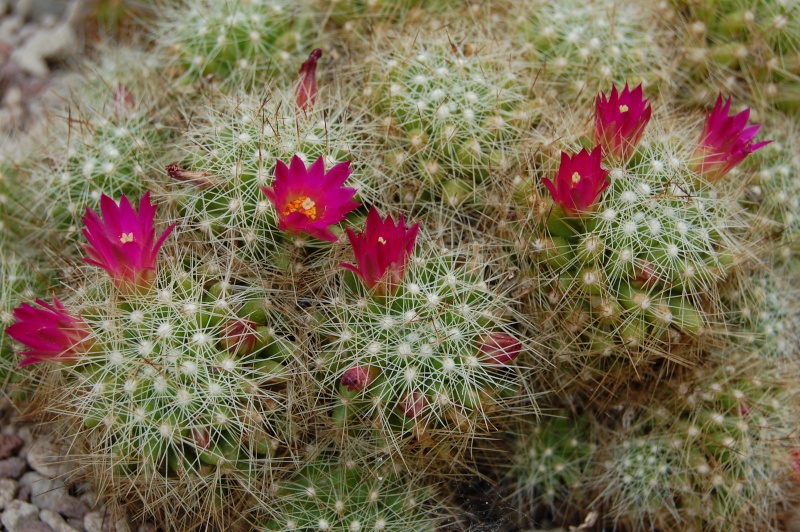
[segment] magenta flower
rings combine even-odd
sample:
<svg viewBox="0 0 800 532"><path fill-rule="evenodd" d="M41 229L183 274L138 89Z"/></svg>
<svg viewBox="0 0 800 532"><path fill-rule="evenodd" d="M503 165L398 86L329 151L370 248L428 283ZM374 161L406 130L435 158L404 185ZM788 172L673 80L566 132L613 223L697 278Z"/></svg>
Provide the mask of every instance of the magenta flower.
<svg viewBox="0 0 800 532"><path fill-rule="evenodd" d="M28 350L22 352L26 357L20 362L19 367L46 361L73 361L81 351L88 349L88 341L91 331L86 323L79 317L72 316L55 296L53 306L37 298L36 302L42 309L24 303L13 310L16 321L6 329L7 334L17 341L27 346Z"/></svg>
<svg viewBox="0 0 800 532"><path fill-rule="evenodd" d="M626 83L622 92L618 93L616 87L612 87L612 91L608 98L602 93L597 96L595 110L596 141L600 144L605 152L623 160L627 160L639 143L645 128L651 117L651 108L647 99L643 99L641 83L631 91Z"/></svg>
<svg viewBox="0 0 800 532"><path fill-rule="evenodd" d="M347 234L355 255L357 267L347 263L339 265L358 275L367 287L375 290L380 294L391 292L401 283L409 259L414 247L419 227L418 223L407 229L402 214L396 226L390 214L383 221L373 205L368 215L365 230L357 234L348 228Z"/></svg>
<svg viewBox="0 0 800 532"><path fill-rule="evenodd" d="M752 140L760 129L760 125L745 127L749 119L750 109L746 109L733 116L729 116L732 99L728 98L723 107L722 95L720 94L712 111L707 115L704 128L695 151L695 170L711 181L715 181L721 178L746 158L746 156L773 141L764 141L753 144Z"/></svg>
<svg viewBox="0 0 800 532"><path fill-rule="evenodd" d="M296 154L288 167L281 161L277 161L272 189L263 186L262 190L278 212L279 228L295 234L305 233L322 240L333 242L339 240L328 227L342 221L347 213L360 205L352 199L357 189L342 186L351 173L349 161L338 164L326 173L322 157L318 158L307 170L305 164Z"/></svg>
<svg viewBox="0 0 800 532"><path fill-rule="evenodd" d="M347 370L342 377L341 382L342 385L347 387L349 392L365 390L374 380L376 371L368 367L362 366L354 366Z"/></svg>
<svg viewBox="0 0 800 532"><path fill-rule="evenodd" d="M520 353L522 349L522 343L515 337L506 333L498 332L484 336L481 340L480 350L486 360L494 364L507 364L516 358Z"/></svg>
<svg viewBox="0 0 800 532"><path fill-rule="evenodd" d="M174 227L174 223L154 242L155 234L153 220L156 208L149 202L149 192L142 197L138 214L132 207L127 197L123 195L118 206L110 197L103 195L100 201L103 220L92 210L87 207L86 214L83 220L86 226L83 232L88 242L85 248L90 257L84 261L106 270L122 294L143 293L149 289L155 278L158 252L163 243Z"/></svg>
<svg viewBox="0 0 800 532"><path fill-rule="evenodd" d="M600 195L610 184L607 180L609 172L601 167L602 153L601 146L596 146L591 154L584 149L572 157L562 150L560 166L554 183L548 178L544 178L543 182L552 195L554 202L558 205L567 213L572 214L589 209L595 202Z"/></svg>
<svg viewBox="0 0 800 532"><path fill-rule="evenodd" d="M303 64L299 72L295 92L297 108L304 110L311 110L316 103L317 93L316 73L317 61L322 57L322 50L318 48L312 51L307 59Z"/></svg>

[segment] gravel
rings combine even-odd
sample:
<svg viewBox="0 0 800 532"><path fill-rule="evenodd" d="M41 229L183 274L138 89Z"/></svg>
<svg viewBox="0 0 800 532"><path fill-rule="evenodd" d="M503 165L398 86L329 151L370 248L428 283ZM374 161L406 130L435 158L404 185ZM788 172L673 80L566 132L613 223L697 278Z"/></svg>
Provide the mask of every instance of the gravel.
<svg viewBox="0 0 800 532"><path fill-rule="evenodd" d="M48 110L63 104L57 91L59 79L67 72L69 59L80 53L82 47L81 22L90 0L0 0L0 136L4 137L3 148L4 153L18 153L24 145L25 137L36 136L36 129L42 125ZM64 532L153 530L152 525L132 527L128 518L114 519L88 485L67 485L64 481L74 466L64 461L63 454L46 434L34 435L30 426L13 422L14 407L4 401L0 407L0 521L7 532Z"/></svg>
<svg viewBox="0 0 800 532"><path fill-rule="evenodd" d="M0 407L0 455L5 457L0 463L0 521L7 532L48 532L116 532L153 531L152 525L132 525L130 519L116 517L104 507L103 502L87 484L69 485L64 482L72 468L64 461L58 448L46 435L33 435L29 426L14 424L12 406L6 403Z"/></svg>
<svg viewBox="0 0 800 532"><path fill-rule="evenodd" d="M50 94L47 90L57 80L67 61L81 50L80 23L85 11L84 0L0 0L0 133L30 128L31 124L40 121L46 110L57 102L55 94Z"/></svg>

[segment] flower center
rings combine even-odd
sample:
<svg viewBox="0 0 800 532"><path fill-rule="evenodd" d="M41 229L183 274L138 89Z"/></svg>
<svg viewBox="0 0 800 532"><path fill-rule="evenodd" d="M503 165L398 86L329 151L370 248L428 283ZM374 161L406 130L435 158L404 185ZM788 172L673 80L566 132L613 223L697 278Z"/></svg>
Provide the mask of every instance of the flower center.
<svg viewBox="0 0 800 532"><path fill-rule="evenodd" d="M314 201L309 196L302 196L290 202L289 201L284 210L283 215L286 216L293 212L300 212L305 215L311 220L315 220L317 216L316 205Z"/></svg>
<svg viewBox="0 0 800 532"><path fill-rule="evenodd" d="M572 184L572 188L579 183L581 179L581 176L577 171L572 174L571 178Z"/></svg>
<svg viewBox="0 0 800 532"><path fill-rule="evenodd" d="M623 104L619 106L619 111L622 113L624 113L628 111L629 110L628 106Z"/></svg>
<svg viewBox="0 0 800 532"><path fill-rule="evenodd" d="M379 237L377 241L381 244L386 244L386 240L382 237Z"/></svg>
<svg viewBox="0 0 800 532"><path fill-rule="evenodd" d="M134 237L132 232L128 233L122 233L119 239L121 243L125 243L132 242L134 241Z"/></svg>

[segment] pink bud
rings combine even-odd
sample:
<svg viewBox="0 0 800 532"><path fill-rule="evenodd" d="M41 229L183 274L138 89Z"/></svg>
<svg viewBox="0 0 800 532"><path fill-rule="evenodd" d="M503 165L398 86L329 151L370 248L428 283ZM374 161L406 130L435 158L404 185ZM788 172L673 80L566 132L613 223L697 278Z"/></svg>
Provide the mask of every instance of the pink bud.
<svg viewBox="0 0 800 532"><path fill-rule="evenodd" d="M796 482L800 482L800 449L795 449L790 452L790 465L795 475Z"/></svg>
<svg viewBox="0 0 800 532"><path fill-rule="evenodd" d="M427 406L427 400L424 394L416 390L415 390L403 400L400 406L404 416L413 419L419 417Z"/></svg>
<svg viewBox="0 0 800 532"><path fill-rule="evenodd" d="M202 171L190 171L181 167L176 163L171 163L166 166L166 170L170 178L180 181L188 183L200 189L204 189L214 186L218 186L222 184L222 180L218 177L212 174Z"/></svg>
<svg viewBox="0 0 800 532"><path fill-rule="evenodd" d="M750 415L751 409L747 403L743 402L739 404L739 408L740 416L745 419L748 419Z"/></svg>
<svg viewBox="0 0 800 532"><path fill-rule="evenodd" d="M196 446L201 449L207 450L211 447L211 442L209 433L207 429L194 429L192 432Z"/></svg>
<svg viewBox="0 0 800 532"><path fill-rule="evenodd" d="M498 364L506 364L510 362L518 356L522 349L522 343L515 337L505 333L498 332L483 336L480 350L491 363Z"/></svg>
<svg viewBox="0 0 800 532"><path fill-rule="evenodd" d="M113 98L113 110L116 115L122 115L134 109L136 105L133 95L128 90L125 86L119 83Z"/></svg>
<svg viewBox="0 0 800 532"><path fill-rule="evenodd" d="M257 340L256 329L258 325L253 321L246 319L234 319L225 323L222 329L221 336L221 343L223 347L231 352L244 356L249 354L254 350Z"/></svg>
<svg viewBox="0 0 800 532"><path fill-rule="evenodd" d="M373 372L370 368L363 366L355 366L346 371L341 380L341 385L346 386L349 392L365 390L374 380Z"/></svg>
<svg viewBox="0 0 800 532"><path fill-rule="evenodd" d="M633 285L638 288L649 288L655 285L660 280L653 264L644 260L640 265L636 266L634 270L634 276L632 280Z"/></svg>
<svg viewBox="0 0 800 532"><path fill-rule="evenodd" d="M316 102L317 95L316 72L317 62L322 55L321 49L317 48L312 51L307 59L303 64L299 72L295 93L297 108L308 111L312 109Z"/></svg>

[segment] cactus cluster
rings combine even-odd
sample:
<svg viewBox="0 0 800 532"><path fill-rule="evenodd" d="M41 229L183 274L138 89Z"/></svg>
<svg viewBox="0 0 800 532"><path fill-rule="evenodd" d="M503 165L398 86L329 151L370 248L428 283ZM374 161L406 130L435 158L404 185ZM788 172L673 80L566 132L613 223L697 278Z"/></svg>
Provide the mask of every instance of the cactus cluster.
<svg viewBox="0 0 800 532"><path fill-rule="evenodd" d="M153 520L163 529L302 530L511 530L550 526L619 530L761 530L781 527L800 498L800 433L795 428L800 401L797 370L800 314L795 291L800 156L794 107L799 10L780 0L671 1L613 0L442 2L367 0L258 0L185 2L160 0L156 8L97 16L120 24L115 38L91 45L92 51L62 91L66 105L50 114L31 150L3 154L0 164L0 374L6 395L62 443L68 481L90 481L114 510Z"/></svg>
<svg viewBox="0 0 800 532"><path fill-rule="evenodd" d="M322 452L290 478L280 484L277 490L277 501L269 506L267 511L271 518L266 521L263 530L326 530L348 532L356 532L364 530L406 530L421 531L435 530L438 514L444 514L443 508L434 509L434 502L424 486L415 485L411 479L397 482L400 477L387 464L376 466L365 465L364 461Z"/></svg>
<svg viewBox="0 0 800 532"><path fill-rule="evenodd" d="M369 58L371 67L362 94L372 119L378 126L376 143L382 147L383 155L378 172L385 188L384 195L405 206L441 205L454 207L485 204L493 188L492 175L507 171L520 157L520 140L531 134L529 130L537 117L535 106L526 97L528 90L512 51L505 49L478 50L469 40L457 51L452 50L456 45L438 39L426 45L417 44L381 52Z"/></svg>
<svg viewBox="0 0 800 532"><path fill-rule="evenodd" d="M491 425L490 413L502 414L508 408L506 399L517 394L522 385L521 371L510 363L523 351L523 345L509 333L513 333L509 302L498 289L495 280L484 278L485 267L456 262L462 257L430 245L411 259L402 282L393 293L382 295L368 292L347 273L339 291L332 296L319 330L326 338L320 363L324 367L323 385L339 394L339 403L331 414L335 422L346 428L361 424L376 425L394 444L413 429L472 435ZM439 435L434 440L443 440L447 436Z"/></svg>
<svg viewBox="0 0 800 532"><path fill-rule="evenodd" d="M578 0L555 2L539 0L528 0L519 3L515 11L518 21L519 40L550 89L571 99L590 100L598 92L612 85L622 83L653 85L659 81L664 60L668 57L657 37L658 28L654 12L640 7L639 3L613 0L593 2Z"/></svg>
<svg viewBox="0 0 800 532"><path fill-rule="evenodd" d="M169 165L166 170L175 181L164 198L178 205L178 220L186 230L193 230L229 250L242 262L258 262L264 267L290 272L298 265L313 264L315 255L323 254L330 246L320 246L312 239L280 232L274 210L262 189L271 182L276 160L288 161L296 155L309 164L322 157L327 168L351 159L353 152L358 149L358 129L344 106L334 103L299 113L295 108L294 94L277 91L268 96L238 95L199 112L194 110L193 126L184 136L183 156L180 162ZM354 173L346 183L356 188L360 198L369 198L374 188L362 165L357 163Z"/></svg>
<svg viewBox="0 0 800 532"><path fill-rule="evenodd" d="M672 0L671 3L678 13L678 30L685 40L683 55L695 101L702 101L706 94L715 92L723 85L727 91L748 95L762 105L773 106L787 113L796 115L800 104L800 92L796 86L800 73L800 15L793 3L782 0L717 0L708 2L679 0Z"/></svg>
<svg viewBox="0 0 800 532"><path fill-rule="evenodd" d="M192 3L191 7L178 3L170 3L159 13L158 22L153 31L153 42L167 55L176 59L171 67L185 84L206 78L233 86L240 84L247 87L285 71L287 66L294 66L297 54L309 39L308 17L299 12L295 3L282 0L261 0L227 1L204 0Z"/></svg>

